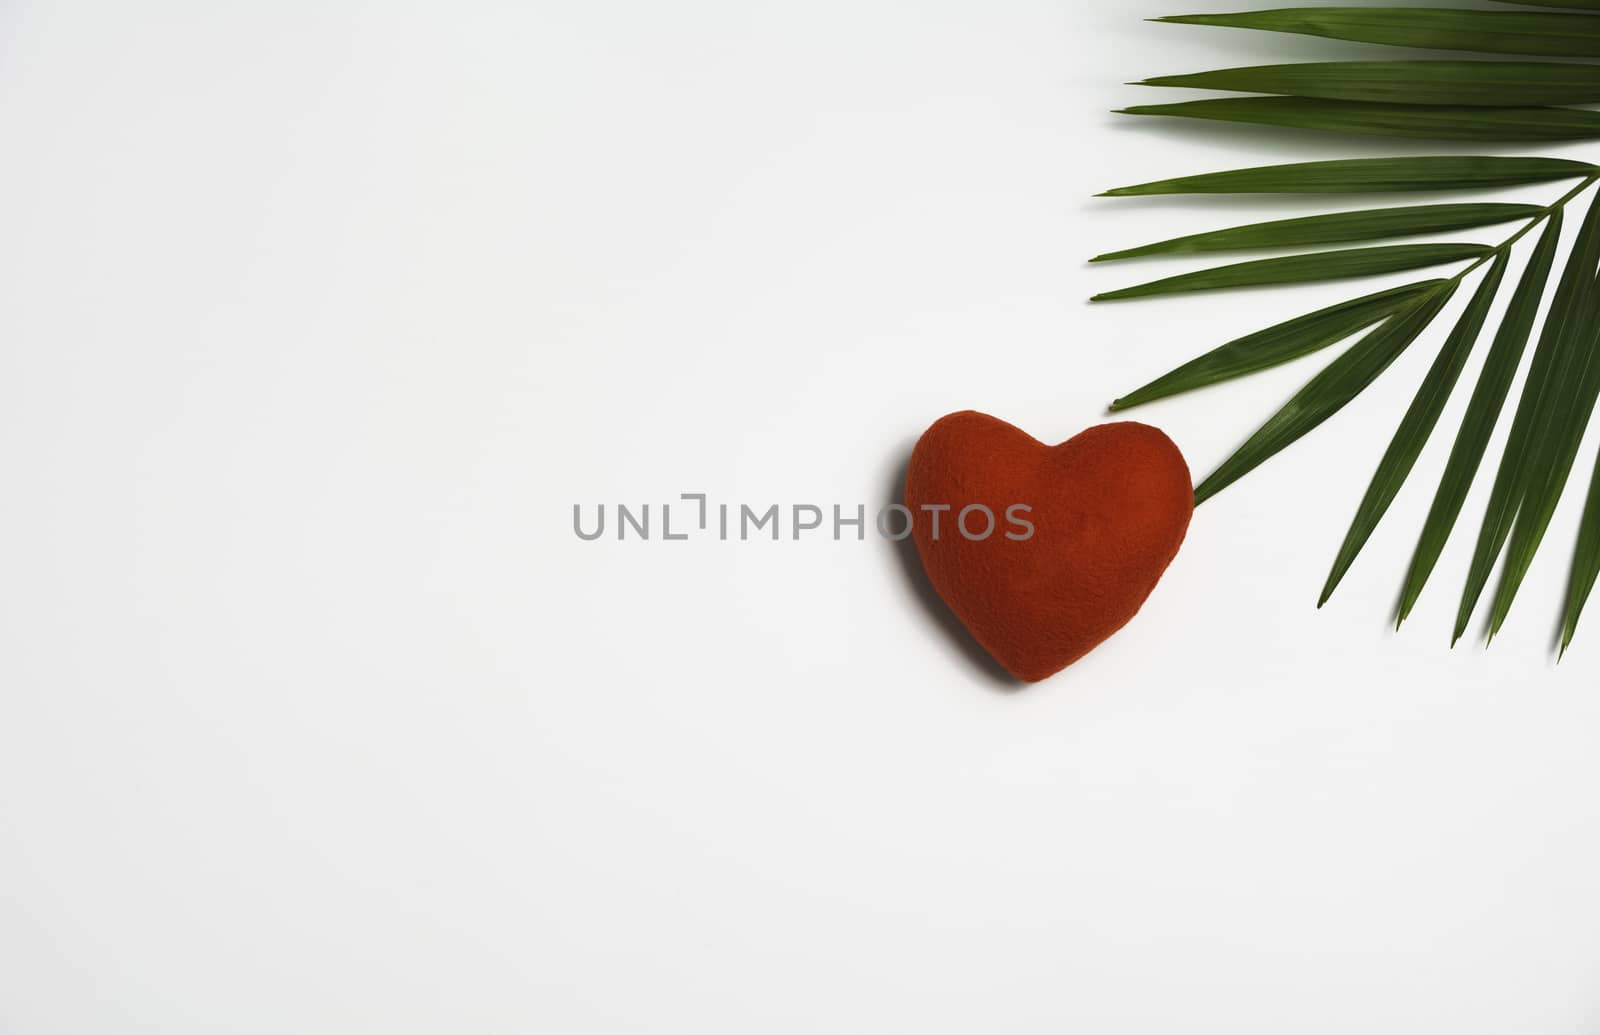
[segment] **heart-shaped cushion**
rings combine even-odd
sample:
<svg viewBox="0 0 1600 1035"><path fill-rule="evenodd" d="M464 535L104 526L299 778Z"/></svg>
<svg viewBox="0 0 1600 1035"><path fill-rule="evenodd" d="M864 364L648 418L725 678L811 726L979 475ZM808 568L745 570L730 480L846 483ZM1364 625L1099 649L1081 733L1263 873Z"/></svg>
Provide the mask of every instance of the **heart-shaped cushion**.
<svg viewBox="0 0 1600 1035"><path fill-rule="evenodd" d="M1181 452L1161 430L1134 421L1098 425L1057 446L1048 446L1006 422L968 410L941 418L917 442L910 462L905 493L915 541L931 584L981 645L1018 679L1035 683L1072 664L1127 624L1142 606L1182 545L1193 510L1192 478ZM987 535L985 510L995 518Z"/></svg>

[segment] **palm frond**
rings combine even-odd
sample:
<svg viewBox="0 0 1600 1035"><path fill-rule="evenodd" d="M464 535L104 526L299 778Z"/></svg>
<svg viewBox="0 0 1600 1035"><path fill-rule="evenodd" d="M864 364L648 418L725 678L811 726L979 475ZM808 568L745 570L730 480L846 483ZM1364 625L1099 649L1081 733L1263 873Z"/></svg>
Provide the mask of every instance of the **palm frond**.
<svg viewBox="0 0 1600 1035"><path fill-rule="evenodd" d="M1310 381L1194 491L1199 505L1328 419L1373 382L1429 325L1456 290L1456 281L1444 281L1411 301L1403 311L1379 326Z"/></svg>
<svg viewBox="0 0 1600 1035"><path fill-rule="evenodd" d="M1245 262L1177 276L1096 295L1091 301L1108 301L1149 297L1157 295L1242 287L1301 283L1379 275L1483 258L1493 251L1490 245L1447 243L1440 244L1399 245L1331 251Z"/></svg>
<svg viewBox="0 0 1600 1035"><path fill-rule="evenodd" d="M1487 143L1510 142L1554 142L1600 138L1600 112L1560 107L1490 107L1388 104L1283 96L1200 100L1168 104L1130 106L1116 112L1125 115L1171 117L1261 125L1306 130L1352 133L1420 140L1454 140Z"/></svg>
<svg viewBox="0 0 1600 1035"><path fill-rule="evenodd" d="M1600 57L1600 23L1588 15L1483 11L1449 8L1315 7L1244 12L1229 14L1169 16L1155 21L1185 24L1254 29L1322 37L1338 40L1413 48L1537 56Z"/></svg>
<svg viewBox="0 0 1600 1035"><path fill-rule="evenodd" d="M1195 74L1154 77L1133 85L1197 89L1390 104L1493 107L1570 105L1600 102L1600 67L1589 64L1485 61L1363 61L1289 64L1236 68Z"/></svg>
<svg viewBox="0 0 1600 1035"><path fill-rule="evenodd" d="M1552 214L1507 309L1468 406L1409 569L1402 594L1397 625L1404 622L1419 599L1453 529L1477 473L1528 342L1553 264L1564 218L1559 210Z"/></svg>
<svg viewBox="0 0 1600 1035"><path fill-rule="evenodd" d="M1326 348L1395 315L1419 294L1447 283L1442 280L1430 280L1363 296L1301 316L1229 342L1185 364L1111 404L1112 411L1119 411L1268 369Z"/></svg>
<svg viewBox="0 0 1600 1035"><path fill-rule="evenodd" d="M1433 430L1479 336L1504 276L1507 259L1499 255L1437 356L1381 461L1348 531L1319 598L1318 607L1326 604L1389 508L1415 464Z"/></svg>
<svg viewBox="0 0 1600 1035"><path fill-rule="evenodd" d="M1600 167L1580 161L1535 157L1444 156L1434 156L1335 160L1251 168L1180 177L1107 190L1098 196L1117 197L1195 194L1333 194L1491 189L1586 177L1600 173Z"/></svg>
<svg viewBox="0 0 1600 1035"><path fill-rule="evenodd" d="M1097 256L1090 262L1108 262L1148 256L1251 250L1377 240L1469 229L1538 217L1545 211L1540 206L1521 204L1483 203L1473 204L1409 206L1336 213L1241 226L1182 237Z"/></svg>
<svg viewBox="0 0 1600 1035"><path fill-rule="evenodd" d="M1102 254L1094 262L1270 249L1293 252L1168 277L1095 295L1101 301L1360 277L1460 262L1451 275L1357 297L1235 339L1168 372L1111 404L1118 411L1239 378L1355 339L1195 488L1197 504L1217 494L1338 413L1424 335L1465 280L1482 270L1482 279L1442 343L1380 460L1332 565L1320 599L1325 603L1340 584L1410 478L1485 328L1520 242L1543 228L1498 322L1404 579L1397 616L1405 621L1434 572L1481 469L1529 342L1538 338L1498 464L1457 612L1456 639L1465 631L1502 556L1505 565L1490 608L1488 636L1501 630L1561 503L1600 395L1600 203L1591 203L1540 325L1538 318L1555 269L1566 208L1600 182L1600 167L1554 155L1496 156L1435 155L1350 159L1237 169L1153 181L1104 192L1112 197L1200 194L1334 195L1469 191L1572 181L1545 205L1465 201L1317 213L1190 234ZM1600 113L1575 106L1600 103L1600 65L1510 58L1600 58L1600 0L1501 0L1516 7L1565 8L1561 11L1316 6L1236 13L1180 15L1156 21L1291 33L1366 44L1509 56L1503 60L1352 60L1260 65L1148 78L1134 85L1252 95L1130 106L1123 113L1352 134L1494 143L1600 139ZM1560 642L1565 652L1600 576L1600 463L1597 459L1571 564ZM1490 243L1373 244L1392 239L1506 225L1505 239Z"/></svg>

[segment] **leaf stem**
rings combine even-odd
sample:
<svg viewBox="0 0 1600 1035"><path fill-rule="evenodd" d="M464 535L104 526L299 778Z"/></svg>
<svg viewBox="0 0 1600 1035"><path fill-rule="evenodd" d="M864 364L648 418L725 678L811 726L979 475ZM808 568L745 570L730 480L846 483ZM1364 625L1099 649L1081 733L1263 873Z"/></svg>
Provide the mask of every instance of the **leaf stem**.
<svg viewBox="0 0 1600 1035"><path fill-rule="evenodd" d="M1585 178L1575 187L1546 208L1511 236L1449 279L1458 282L1495 258L1509 252L1518 242L1555 213L1600 181L1600 172Z"/></svg>

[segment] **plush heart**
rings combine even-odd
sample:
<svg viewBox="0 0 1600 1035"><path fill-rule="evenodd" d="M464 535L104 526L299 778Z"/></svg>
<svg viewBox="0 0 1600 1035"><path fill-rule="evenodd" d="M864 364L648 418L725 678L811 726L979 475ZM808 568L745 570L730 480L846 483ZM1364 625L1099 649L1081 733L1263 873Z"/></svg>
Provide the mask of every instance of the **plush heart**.
<svg viewBox="0 0 1600 1035"><path fill-rule="evenodd" d="M1059 445L1050 447L997 418L968 410L941 418L917 442L910 463L904 499L913 516L913 535L931 584L977 640L1014 676L1032 683L1059 672L1111 636L1135 616L1178 551L1193 513L1192 479L1182 454L1162 431L1129 421L1095 426ZM983 537L987 522L979 504L995 516L994 529Z"/></svg>

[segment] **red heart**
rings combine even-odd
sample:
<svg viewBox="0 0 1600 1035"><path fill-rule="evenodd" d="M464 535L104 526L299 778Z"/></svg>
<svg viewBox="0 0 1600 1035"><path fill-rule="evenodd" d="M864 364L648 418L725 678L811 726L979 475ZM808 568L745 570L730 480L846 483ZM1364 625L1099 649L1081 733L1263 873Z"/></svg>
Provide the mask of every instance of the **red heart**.
<svg viewBox="0 0 1600 1035"><path fill-rule="evenodd" d="M913 536L932 585L981 645L1018 679L1034 683L1062 670L1118 631L1137 613L1182 545L1193 510L1192 478L1181 452L1162 431L1141 423L1099 424L1052 448L997 418L968 410L941 418L918 440L909 465L904 501L913 514ZM987 523L980 505L996 516L992 533L979 539Z"/></svg>

